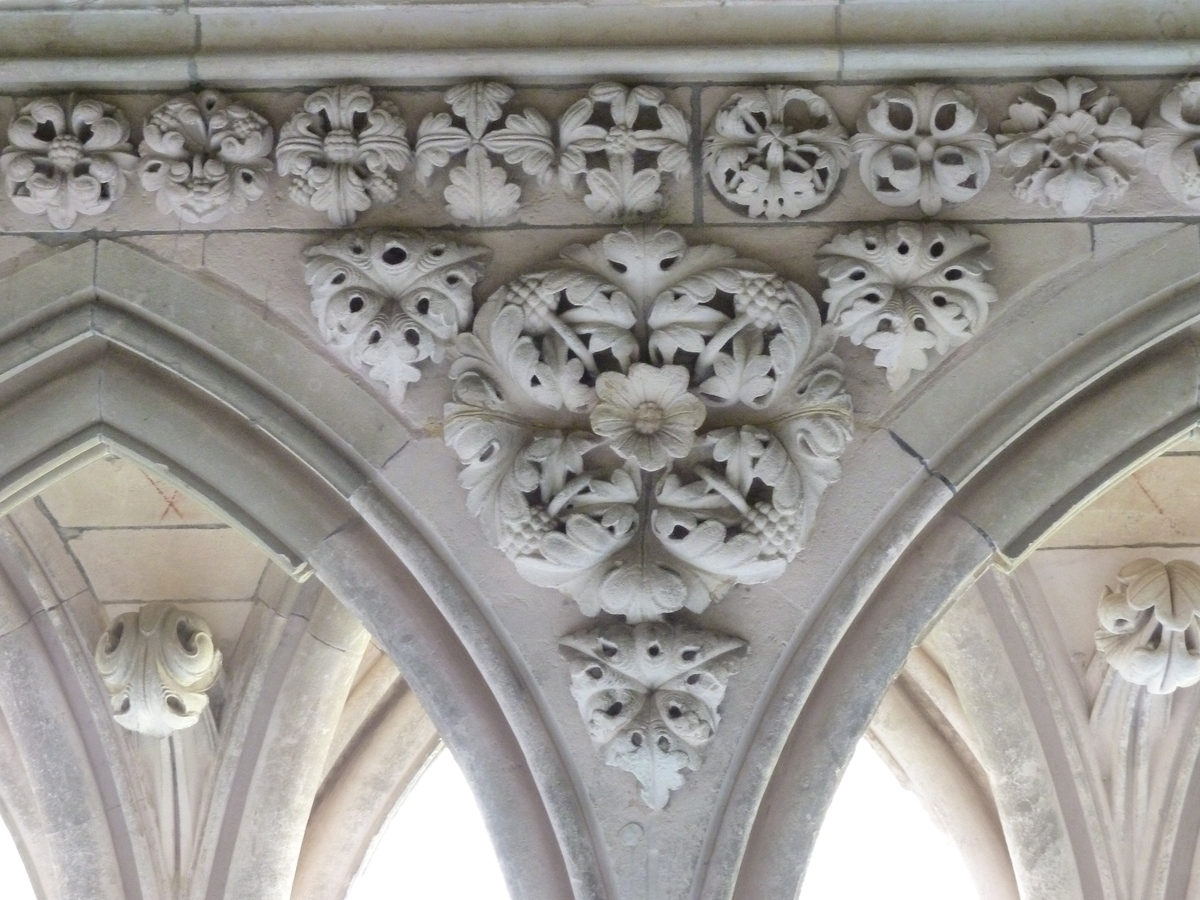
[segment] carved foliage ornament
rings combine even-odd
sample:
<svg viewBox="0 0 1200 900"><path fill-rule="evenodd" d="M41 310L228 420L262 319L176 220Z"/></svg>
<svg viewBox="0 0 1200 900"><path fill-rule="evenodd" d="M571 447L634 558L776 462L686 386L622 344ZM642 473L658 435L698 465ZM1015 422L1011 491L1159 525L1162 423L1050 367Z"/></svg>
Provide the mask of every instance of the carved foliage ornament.
<svg viewBox="0 0 1200 900"><path fill-rule="evenodd" d="M838 236L819 250L819 271L829 284L822 297L829 306L828 320L843 336L877 351L874 362L886 370L889 385L894 390L906 383L912 371L926 369L929 350L941 354L968 341L985 323L989 304L997 300L995 289L984 280L992 264L986 252L988 240L959 226L936 223L900 223L885 227L873 227Z"/></svg>
<svg viewBox="0 0 1200 900"><path fill-rule="evenodd" d="M1191 79L1177 84L1162 98L1157 113L1151 116L1144 132L1147 167L1158 175L1167 191L1175 198L1192 207L1200 207L1200 79Z"/></svg>
<svg viewBox="0 0 1200 900"><path fill-rule="evenodd" d="M796 87L773 86L734 94L717 113L703 147L704 168L718 194L730 204L743 209L748 216L768 219L793 218L828 201L850 157L845 131L828 102L811 91Z"/></svg>
<svg viewBox="0 0 1200 900"><path fill-rule="evenodd" d="M1145 686L1150 693L1167 694L1200 681L1200 575L1200 566L1185 560L1163 562L1145 557L1127 565L1118 572L1118 590L1107 588L1100 602L1098 613L1101 628L1096 633L1097 648L1111 666L1130 683Z"/></svg>
<svg viewBox="0 0 1200 900"><path fill-rule="evenodd" d="M6 191L17 208L30 215L46 214L54 228L70 228L79 214L96 216L105 212L124 194L127 174L138 161L129 142L129 125L119 109L97 100L70 98L65 104L43 97L23 107L8 129L9 144L0 157L0 168L4 175Z"/></svg>
<svg viewBox="0 0 1200 900"><path fill-rule="evenodd" d="M493 165L493 157L518 166L544 184L552 177L556 151L550 123L536 110L527 110L521 115L509 114L500 128L504 105L514 96L511 88L497 83L473 83L454 87L445 93L445 99L453 114L440 113L427 115L419 127L415 150L416 173L421 183L428 183L435 170L446 167L452 158L465 153L462 164L449 172L450 185L444 191L448 212L454 218L475 224L503 221L515 215L519 208L520 186L508 183L508 174L502 166Z"/></svg>
<svg viewBox="0 0 1200 900"><path fill-rule="evenodd" d="M209 223L245 210L249 203L261 197L266 189L266 173L271 169L272 129L262 116L212 90L195 96L174 98L152 111L144 127L138 171L144 188L156 194L159 211L176 215L187 223Z"/></svg>
<svg viewBox="0 0 1200 900"><path fill-rule="evenodd" d="M1109 204L1122 197L1143 159L1140 128L1133 126L1130 114L1116 95L1085 78L1073 77L1063 82L1051 79L1041 81L1009 108L1009 118L1002 123L998 155L1008 176L1015 179L1015 194L1023 200L1056 207L1071 216L1084 215L1093 203Z"/></svg>
<svg viewBox="0 0 1200 900"><path fill-rule="evenodd" d="M582 176L589 192L584 200L589 209L612 220L656 212L663 205L662 179L667 173L680 179L690 171L689 128L683 113L666 102L662 90L645 85L630 89L618 84L603 83L593 86L586 97L573 104L559 119L559 174L564 187L571 189Z"/></svg>
<svg viewBox="0 0 1200 900"><path fill-rule="evenodd" d="M115 718L125 728L154 738L164 738L195 723L208 705L207 691L221 673L222 655L214 646L211 629L201 617L165 603L155 601L119 616L100 639L95 652L95 663L110 695Z"/></svg>
<svg viewBox="0 0 1200 900"><path fill-rule="evenodd" d="M590 617L604 610L639 623L682 608L700 612L738 583L761 583L778 577L806 541L821 493L841 474L837 461L851 435L851 407L832 348L836 334L822 325L815 303L804 290L715 246L690 247L673 231L623 231L564 252L565 266L520 277L494 294L477 314L472 332L459 337L453 402L446 406L445 438L466 466L461 476L471 513L481 516L486 534L531 582L564 590Z"/></svg>
<svg viewBox="0 0 1200 900"><path fill-rule="evenodd" d="M473 289L489 251L481 247L457 244L426 235L391 232L371 234L349 234L307 250L306 280L312 290L312 309L322 339L353 367L387 386L393 399L402 402L408 386L421 378L417 365L424 360L441 361L446 348L471 321Z"/></svg>
<svg viewBox="0 0 1200 900"><path fill-rule="evenodd" d="M857 134L851 139L852 147L860 157L860 175L871 195L888 206L901 207L918 204L925 215L937 215L944 202L961 203L973 197L982 189L990 174L990 158L996 143L987 132L987 121L970 95L958 89L925 83L908 88L893 88L874 95L860 117Z"/></svg>
<svg viewBox="0 0 1200 900"><path fill-rule="evenodd" d="M720 723L718 711L735 660L730 655L746 645L739 639L684 626L655 623L634 625L603 625L565 637L560 643L578 654L572 665L572 692L593 742L601 749L605 762L632 773L641 784L643 800L653 809L665 808L671 791L683 785L683 769L698 770L706 747Z"/></svg>
<svg viewBox="0 0 1200 900"><path fill-rule="evenodd" d="M282 127L277 150L277 167L280 175L293 175L291 196L296 203L326 212L333 223L342 226L352 224L358 214L373 206L393 202L399 190L395 177L412 159L403 122L393 104L375 101L369 89L363 86L341 86L319 90L305 99L304 108Z"/></svg>

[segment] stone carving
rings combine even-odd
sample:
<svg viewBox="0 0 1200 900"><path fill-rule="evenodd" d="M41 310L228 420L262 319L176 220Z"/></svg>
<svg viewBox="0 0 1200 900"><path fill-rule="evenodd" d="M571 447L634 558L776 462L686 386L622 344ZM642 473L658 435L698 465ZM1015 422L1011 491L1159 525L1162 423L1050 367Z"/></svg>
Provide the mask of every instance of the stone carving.
<svg viewBox="0 0 1200 900"><path fill-rule="evenodd" d="M1009 107L1009 118L1001 124L998 157L1007 176L1015 179L1014 191L1020 199L1047 207L1059 207L1066 215L1081 216L1095 203L1108 204L1122 197L1143 159L1140 129L1133 125L1129 111L1120 105L1119 97L1086 78L1072 77L1063 82L1052 79L1041 80Z"/></svg>
<svg viewBox="0 0 1200 900"><path fill-rule="evenodd" d="M1190 79L1175 85L1161 100L1157 112L1150 117L1144 132L1147 167L1158 175L1167 191L1175 198L1190 206L1200 208L1200 79Z"/></svg>
<svg viewBox="0 0 1200 900"><path fill-rule="evenodd" d="M662 623L632 625L606 624L562 638L560 643L580 655L572 664L571 689L592 740L601 750L606 763L632 773L642 786L642 799L653 809L664 809L672 791L683 785L683 769L698 770L705 749L720 723L718 710L735 663L730 654L745 647L745 641L691 627Z"/></svg>
<svg viewBox="0 0 1200 900"><path fill-rule="evenodd" d="M95 661L102 679L111 696L115 720L125 728L150 737L163 738L195 724L208 705L207 691L221 673L222 655L214 646L211 629L201 617L166 603L155 601L143 605L139 610L118 616L101 638L95 650Z"/></svg>
<svg viewBox="0 0 1200 900"><path fill-rule="evenodd" d="M261 197L266 189L266 174L272 167L269 157L273 144L273 132L267 120L239 103L231 103L216 91L205 91L194 97L177 97L153 109L143 130L138 171L143 187L155 194L158 209L190 223L210 223L245 210L249 203Z"/></svg>
<svg viewBox="0 0 1200 900"><path fill-rule="evenodd" d="M683 113L666 102L663 92L654 87L641 86L630 89L618 84L603 83L593 86L586 97L573 104L559 119L559 172L563 185L570 190L582 176L589 191L584 201L590 210L611 220L656 212L665 203L661 191L663 176L668 174L680 179L690 171L689 128Z"/></svg>
<svg viewBox="0 0 1200 900"><path fill-rule="evenodd" d="M1153 694L1165 694L1200 682L1200 595L1200 566L1186 560L1176 560L1165 563L1144 557L1127 565L1118 572L1119 589L1106 588L1099 605L1098 615L1101 628L1096 633L1096 647L1109 664L1128 682L1146 687Z"/></svg>
<svg viewBox="0 0 1200 900"><path fill-rule="evenodd" d="M903 207L918 204L925 215L937 215L944 202L961 203L977 195L990 176L990 155L995 149L995 141L987 132L987 121L969 94L951 87L924 83L907 88L891 88L874 95L861 115L851 145L859 156L860 176L872 196L888 206Z"/></svg>
<svg viewBox="0 0 1200 900"><path fill-rule="evenodd" d="M304 111L297 113L281 130L276 156L280 175L293 175L291 197L296 202L327 213L334 224L341 226L352 224L358 215L374 205L390 203L396 198L399 189L394 176L406 167L412 156L405 134L405 125L392 103L376 102L369 89L361 85L332 87L316 91L305 99Z"/></svg>
<svg viewBox="0 0 1200 900"><path fill-rule="evenodd" d="M463 163L449 172L450 185L444 191L448 212L454 218L474 224L485 224L512 218L519 209L520 186L509 183L506 169L492 164L491 155L518 166L545 185L553 176L556 150L550 123L537 110L527 110L521 115L509 115L499 128L504 106L513 96L512 89L502 84L477 82L453 87L444 96L454 116L444 113L430 114L420 123L415 149L416 175L421 182L427 184L435 171L448 165L451 158L465 152Z"/></svg>
<svg viewBox="0 0 1200 900"><path fill-rule="evenodd" d="M718 194L731 205L742 208L748 216L773 220L796 217L827 202L850 159L846 133L828 102L813 92L799 87L771 86L764 89L744 91L733 95L718 112L703 145L704 169Z"/></svg>
<svg viewBox="0 0 1200 900"><path fill-rule="evenodd" d="M490 251L484 248L448 242L432 236L394 232L345 235L306 250L306 280L312 291L312 308L321 337L351 366L387 386L394 401L402 402L408 385L420 379L418 364L424 360L440 361L451 342L470 323L473 308L472 291Z"/></svg>
<svg viewBox="0 0 1200 900"><path fill-rule="evenodd" d="M55 229L69 228L79 215L100 215L124 195L127 174L138 162L129 140L129 126L124 115L116 107L93 99L69 100L64 104L50 98L41 98L24 106L8 128L9 144L0 156L0 171L4 173L6 191L16 207L29 215L46 214Z"/></svg>
<svg viewBox="0 0 1200 900"><path fill-rule="evenodd" d="M591 617L604 610L639 623L684 608L698 613L736 584L762 583L779 576L805 543L822 492L841 474L837 461L851 435L851 406L832 347L837 334L822 325L815 303L803 289L716 246L689 247L674 231L624 231L565 251L563 267L523 276L493 294L477 314L472 332L459 337L453 402L446 406L445 437L466 467L461 476L471 513L481 516L485 533L530 582L563 590Z"/></svg>
<svg viewBox="0 0 1200 900"><path fill-rule="evenodd" d="M912 371L926 369L928 350L942 354L966 342L986 321L988 306L998 298L994 289L984 280L992 264L986 252L988 240L959 226L936 223L900 223L884 227L873 227L838 236L819 250L819 272L829 283L822 297L829 306L828 321L852 342L876 350L875 363L886 369L889 386L894 390L906 383Z"/></svg>

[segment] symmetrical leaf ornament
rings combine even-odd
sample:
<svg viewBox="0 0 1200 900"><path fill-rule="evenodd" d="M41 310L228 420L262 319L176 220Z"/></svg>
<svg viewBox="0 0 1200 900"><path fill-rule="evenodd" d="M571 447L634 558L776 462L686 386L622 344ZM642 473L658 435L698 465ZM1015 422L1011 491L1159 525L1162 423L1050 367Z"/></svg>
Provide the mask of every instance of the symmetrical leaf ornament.
<svg viewBox="0 0 1200 900"><path fill-rule="evenodd" d="M448 211L454 218L474 224L486 224L512 218L519 209L520 186L509 183L505 169L492 163L492 155L520 168L544 184L552 177L556 150L550 123L535 109L507 116L503 127L499 127L504 105L514 96L512 89L502 84L478 82L452 87L444 96L454 115L440 113L428 115L420 124L415 149L415 163L418 180L427 184L436 170L446 167L454 156L465 152L463 163L449 172L450 185L444 191Z"/></svg>
<svg viewBox="0 0 1200 900"><path fill-rule="evenodd" d="M1155 114L1151 116L1144 131L1147 167L1158 175L1164 186L1173 197L1190 206L1200 208L1200 79L1191 79L1178 83L1163 97Z"/></svg>
<svg viewBox="0 0 1200 900"><path fill-rule="evenodd" d="M968 340L986 321L988 306L998 298L995 291L984 279L991 266L986 239L961 227L937 223L900 223L885 227L873 227L838 236L819 251L821 276L829 283L822 297L829 306L828 320L843 336L877 351L874 362L887 370L888 383L894 390L905 384L913 370L925 370L929 350L942 354Z"/></svg>
<svg viewBox="0 0 1200 900"><path fill-rule="evenodd" d="M689 145L690 131L685 116L665 101L665 94L655 87L641 86L630 89L618 84L603 83L593 86L586 97L573 104L559 119L559 172L563 185L570 190L582 176L589 192L585 198L587 207L605 218L617 219L656 212L663 204L662 179L667 173L679 179L690 171Z"/></svg>
<svg viewBox="0 0 1200 900"><path fill-rule="evenodd" d="M208 704L207 692L221 673L222 655L214 646L211 629L201 617L166 603L156 601L145 604L137 611L120 614L102 636L95 650L95 664L110 695L115 719L127 729L155 738L165 738L196 723Z"/></svg>
<svg viewBox="0 0 1200 900"><path fill-rule="evenodd" d="M1164 562L1145 557L1127 565L1118 572L1118 590L1106 588L1098 609L1100 628L1096 634L1097 649L1117 672L1130 683L1145 686L1150 693L1166 694L1200 681L1200 566L1185 560Z"/></svg>
<svg viewBox="0 0 1200 900"><path fill-rule="evenodd" d="M306 280L312 290L312 309L321 336L348 364L387 386L394 400L402 402L408 385L420 379L418 364L424 360L440 361L447 347L472 318L472 289L480 276L489 251L481 247L452 243L426 235L387 232L346 235L306 250Z"/></svg>
<svg viewBox="0 0 1200 900"><path fill-rule="evenodd" d="M319 90L305 99L304 109L282 127L276 157L279 175L293 175L292 199L299 204L326 212L333 223L340 226L351 225L358 214L375 205L393 202L399 190L394 176L406 167L411 158L403 121L391 103L377 102L365 86L341 86Z"/></svg>
<svg viewBox="0 0 1200 900"><path fill-rule="evenodd" d="M205 91L195 97L177 97L152 110L143 131L138 171L144 188L156 194L158 208L189 223L210 223L246 209L248 204L264 195L267 175L272 166L269 156L273 143L273 130L264 118L241 104L231 103L216 91Z"/></svg>
<svg viewBox="0 0 1200 900"><path fill-rule="evenodd" d="M1063 82L1048 78L1034 85L1031 94L1022 95L1012 106L997 138L1000 148L998 154L1006 175L1015 179L1015 194L1023 200L1056 207L1071 216L1081 216L1095 203L1111 203L1122 197L1143 159L1140 129L1133 125L1129 111L1120 105L1119 97L1086 78L1072 77Z"/></svg>
<svg viewBox="0 0 1200 900"><path fill-rule="evenodd" d="M43 97L23 107L8 129L9 144L0 156L0 170L4 175L6 191L16 207L29 215L46 214L54 228L65 229L74 223L78 215L100 215L125 194L126 174L138 163L129 140L129 126L123 113L115 107L94 99L68 100L65 104Z"/></svg>
<svg viewBox="0 0 1200 900"><path fill-rule="evenodd" d="M471 513L481 516L486 534L531 582L567 592L589 617L603 610L640 623L685 608L698 613L736 584L762 583L777 577L805 543L822 491L841 474L837 461L851 435L851 407L832 346L837 334L822 325L814 300L800 288L716 246L689 247L674 231L624 231L564 251L565 266L520 277L491 296L458 344L453 402L446 406L445 438L466 466L461 476Z"/></svg>
<svg viewBox="0 0 1200 900"><path fill-rule="evenodd" d="M572 692L593 742L601 749L606 763L632 773L641 784L643 800L653 809L664 809L671 791L683 785L685 769L697 770L703 759L703 750L715 733L719 722L718 710L736 659L731 655L745 646L742 640L692 627L663 623L601 625L563 638L560 643L579 655L572 663Z"/></svg>
<svg viewBox="0 0 1200 900"><path fill-rule="evenodd" d="M828 102L813 92L799 87L771 86L764 89L744 91L733 95L718 112L703 145L704 169L718 194L727 202L744 210L748 216L773 220L796 217L827 202L850 158L846 133Z"/></svg>
<svg viewBox="0 0 1200 900"><path fill-rule="evenodd" d="M944 202L961 203L978 194L990 176L990 157L996 141L987 133L987 121L969 94L951 87L924 83L908 88L892 88L873 95L859 120L857 134L850 140L854 151L860 156L860 176L873 197L891 207L903 207L918 204L925 215L937 215Z"/></svg>

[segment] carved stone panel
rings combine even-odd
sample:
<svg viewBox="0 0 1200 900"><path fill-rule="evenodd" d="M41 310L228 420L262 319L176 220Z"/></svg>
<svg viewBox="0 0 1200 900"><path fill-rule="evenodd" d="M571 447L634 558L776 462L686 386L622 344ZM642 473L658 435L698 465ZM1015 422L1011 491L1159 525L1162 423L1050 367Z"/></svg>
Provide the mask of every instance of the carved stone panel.
<svg viewBox="0 0 1200 900"><path fill-rule="evenodd" d="M1161 100L1157 110L1148 120L1144 133L1147 167L1158 175L1164 187L1176 199L1192 207L1200 207L1200 79L1190 79L1175 85Z"/></svg>
<svg viewBox="0 0 1200 900"><path fill-rule="evenodd" d="M837 462L852 431L850 403L832 346L837 334L822 325L815 303L804 290L718 246L691 247L674 231L625 231L565 251L562 267L522 276L495 293L479 311L471 333L459 337L453 402L446 406L445 438L466 466L461 476L471 513L481 516L485 533L529 581L567 592L588 616L603 610L639 623L684 608L699 613L735 585L776 579L805 543L822 493L841 473Z"/></svg>
<svg viewBox="0 0 1200 900"><path fill-rule="evenodd" d="M692 627L659 623L633 625L604 624L563 638L560 643L579 655L572 663L571 690L593 742L601 749L606 763L632 773L642 786L642 799L653 809L664 809L672 791L683 785L685 769L697 770L703 759L703 750L715 733L720 720L719 709L735 661L730 655L746 646L744 641Z"/></svg>

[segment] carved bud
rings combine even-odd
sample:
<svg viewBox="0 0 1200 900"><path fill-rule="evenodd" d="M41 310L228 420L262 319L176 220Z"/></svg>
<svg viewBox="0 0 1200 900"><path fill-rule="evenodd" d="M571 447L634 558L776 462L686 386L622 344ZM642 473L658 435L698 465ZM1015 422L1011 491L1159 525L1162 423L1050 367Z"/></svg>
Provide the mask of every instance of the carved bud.
<svg viewBox="0 0 1200 900"><path fill-rule="evenodd" d="M1176 560L1165 563L1144 557L1120 569L1117 590L1106 588L1097 611L1101 627L1096 634L1097 648L1111 666L1129 682L1146 687L1150 693L1167 694L1200 681L1200 625L1196 622L1200 611L1200 566L1186 560Z"/></svg>
<svg viewBox="0 0 1200 900"><path fill-rule="evenodd" d="M96 666L110 694L115 718L125 728L154 738L164 738L195 723L208 705L207 691L221 673L222 655L214 646L211 628L201 617L165 603L155 601L144 605L138 611L121 614L100 639L95 652Z"/></svg>

